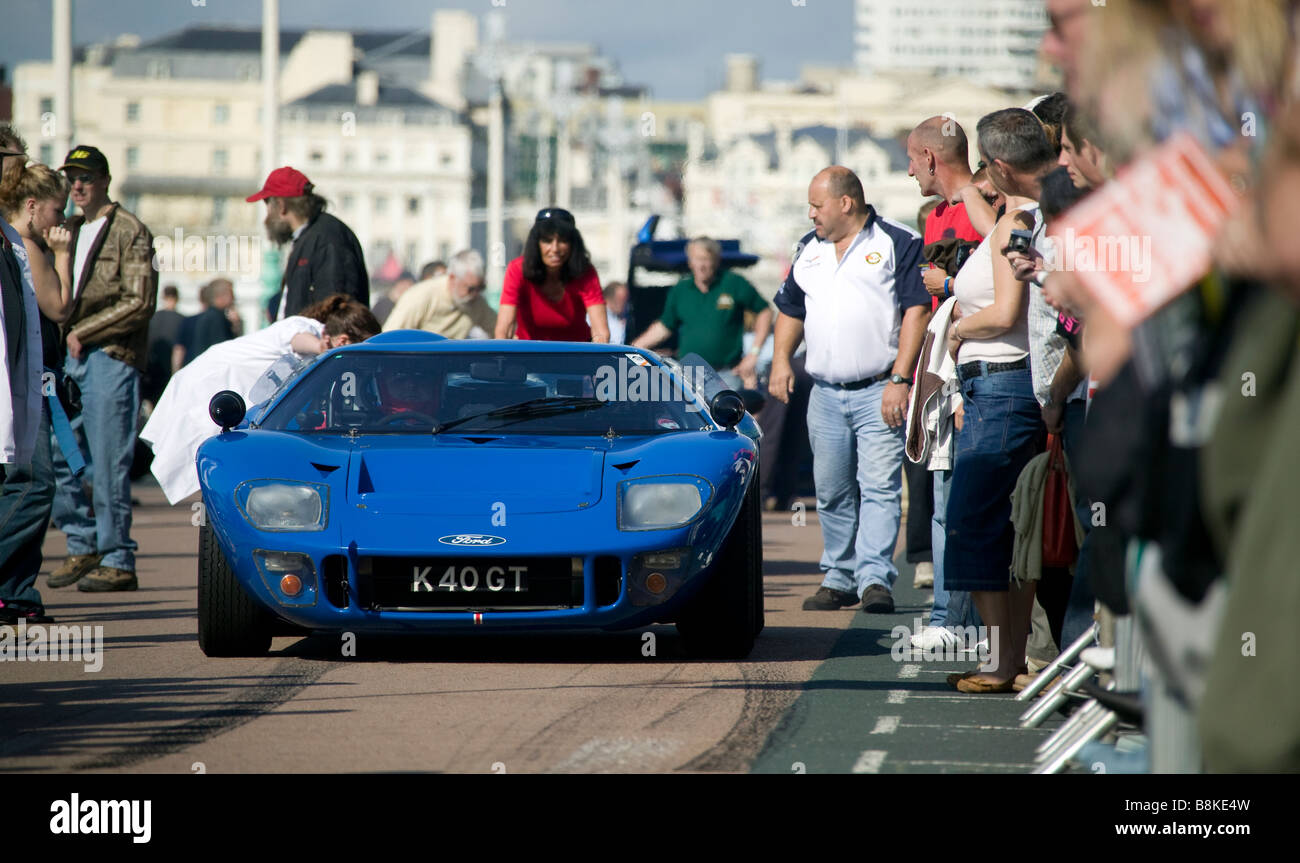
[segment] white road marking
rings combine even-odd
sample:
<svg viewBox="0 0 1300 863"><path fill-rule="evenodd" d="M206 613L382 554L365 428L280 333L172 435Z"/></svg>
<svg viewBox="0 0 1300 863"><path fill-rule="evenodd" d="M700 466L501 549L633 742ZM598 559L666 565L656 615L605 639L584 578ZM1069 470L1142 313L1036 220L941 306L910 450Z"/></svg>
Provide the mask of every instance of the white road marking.
<svg viewBox="0 0 1300 863"><path fill-rule="evenodd" d="M855 774L878 774L883 763L888 753L883 750L867 750L862 752L853 766L851 772Z"/></svg>
<svg viewBox="0 0 1300 863"><path fill-rule="evenodd" d="M962 695L944 695L926 694L912 693L908 696L910 700L936 700L959 701L970 702L969 697Z"/></svg>
<svg viewBox="0 0 1300 863"><path fill-rule="evenodd" d="M869 733L874 734L891 734L895 732L899 726L902 717L898 716L878 716L874 729Z"/></svg>
<svg viewBox="0 0 1300 863"><path fill-rule="evenodd" d="M892 690L888 692L887 700L887 704L900 705L904 703L907 699L909 694L906 690Z"/></svg>
<svg viewBox="0 0 1300 863"><path fill-rule="evenodd" d="M896 763L921 766L950 766L980 768L997 768L1010 769L1025 772L1032 765L1012 763L982 762L970 762L935 760L909 760L905 761L897 761Z"/></svg>
<svg viewBox="0 0 1300 863"><path fill-rule="evenodd" d="M951 652L941 652L927 656L923 650L915 649L911 651L902 651L898 658L903 661L942 662L946 663L972 661L978 659L978 653L973 650L959 650Z"/></svg>
<svg viewBox="0 0 1300 863"><path fill-rule="evenodd" d="M962 730L983 731L998 730L1036 732L1047 734L1052 733L1052 729L1022 729L1018 726L953 724L945 723L930 724L922 723L909 723L909 728L933 728L949 730Z"/></svg>
<svg viewBox="0 0 1300 863"><path fill-rule="evenodd" d="M921 665L905 664L899 668L898 677L901 679L909 679L917 677L921 669Z"/></svg>
<svg viewBox="0 0 1300 863"><path fill-rule="evenodd" d="M644 770L656 761L672 755L681 745L680 741L667 739L624 737L611 738L592 738L584 743L564 760L550 768L550 772L622 772Z"/></svg>

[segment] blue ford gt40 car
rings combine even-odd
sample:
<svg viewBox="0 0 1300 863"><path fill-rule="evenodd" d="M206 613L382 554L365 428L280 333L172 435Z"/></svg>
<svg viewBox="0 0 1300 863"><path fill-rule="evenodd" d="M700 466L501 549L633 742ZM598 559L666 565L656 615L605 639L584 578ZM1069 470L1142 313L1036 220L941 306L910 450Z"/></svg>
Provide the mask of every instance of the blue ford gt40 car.
<svg viewBox="0 0 1300 863"><path fill-rule="evenodd" d="M240 396L228 390L213 397L209 412L224 432L203 443L196 459L207 517L200 533L198 579L199 643L207 656L263 655L278 632L443 633L467 630L617 630L673 621L692 655L726 658L746 657L763 625L762 552L758 467L759 430L739 396L701 361L677 363L627 346L539 342L451 341L426 333L396 331L329 352L283 383L273 396L247 410Z"/></svg>

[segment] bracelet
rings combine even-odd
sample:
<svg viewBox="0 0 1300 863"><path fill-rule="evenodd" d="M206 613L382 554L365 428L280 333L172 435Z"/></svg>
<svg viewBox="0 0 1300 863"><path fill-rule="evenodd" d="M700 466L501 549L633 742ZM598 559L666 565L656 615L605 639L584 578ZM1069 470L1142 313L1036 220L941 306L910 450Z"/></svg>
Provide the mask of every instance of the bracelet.
<svg viewBox="0 0 1300 863"><path fill-rule="evenodd" d="M950 284L951 282L951 277L945 277L943 288L945 296L951 296Z"/></svg>

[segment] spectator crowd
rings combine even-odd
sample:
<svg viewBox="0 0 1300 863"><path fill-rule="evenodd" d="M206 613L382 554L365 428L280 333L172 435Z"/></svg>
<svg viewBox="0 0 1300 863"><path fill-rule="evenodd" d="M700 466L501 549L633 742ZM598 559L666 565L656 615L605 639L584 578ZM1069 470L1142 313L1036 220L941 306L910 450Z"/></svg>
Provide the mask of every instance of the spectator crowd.
<svg viewBox="0 0 1300 863"><path fill-rule="evenodd" d="M1051 25L1042 49L1064 74L1064 91L986 114L968 131L948 115L920 118L905 141L910 173L927 199L916 229L880 215L858 175L830 165L809 180L808 230L772 303L723 261L718 241L699 236L686 245L687 274L667 292L661 315L633 330L636 295L620 282L601 283L572 213L552 206L538 212L519 257L508 263L498 310L486 303L483 257L467 249L399 280L374 303L358 240L297 169L277 168L248 202L265 201L267 236L290 247L280 290L267 307L271 327L244 329L229 279L203 286L198 316L180 316L176 287L164 288L159 310L150 229L110 197L110 166L97 148L77 145L57 168L29 162L23 140L0 127L4 372L0 417L0 614L5 622L49 620L36 580L48 523L67 535L67 557L46 584L101 592L136 589L130 475L143 403L158 477L173 503L196 490L192 454L205 434L201 409L214 387L246 390L282 354L308 356L391 329L424 329L452 337L589 341L698 353L735 387L767 390L763 471L769 508L789 503L806 422L823 548L820 587L803 609L892 614L906 479L906 557L933 598L927 626L909 638L915 649L967 647L962 634L986 626L989 660L948 680L960 694L1020 691L1062 650L1094 629L1113 644L1114 620L1134 619L1149 656L1142 696L1167 719L1146 733L1179 740L1150 765L1160 771L1300 770L1300 689L1284 686L1283 659L1299 654L1297 569L1286 546L1298 461L1281 436L1300 408L1300 247L1285 234L1300 181L1300 121L1293 36L1300 14L1282 0L1047 0ZM1184 187L1148 188L1141 169L1173 144L1193 148L1233 198L1208 247L1165 227L1205 219L1205 201ZM1104 213L1126 200L1127 234L1142 255L1074 265L1085 213ZM1143 268L1169 290L1135 315L1116 311L1119 279ZM1172 260L1201 262L1192 278L1150 270ZM1269 649L1244 650L1245 633ZM63 220L69 194L78 214Z"/></svg>
<svg viewBox="0 0 1300 863"><path fill-rule="evenodd" d="M975 622L988 628L987 661L947 681L962 694L1003 693L1026 688L1059 651L1096 631L1106 647L1141 647L1141 691L1152 770L1163 772L1300 770L1300 699L1273 686L1298 640L1285 621L1296 607L1296 569L1286 548L1287 487L1296 480L1296 459L1280 436L1296 403L1298 259L1285 235L1296 176L1295 9L1281 2L1111 2L1051 0L1044 50L1064 72L1066 91L980 117L972 144L951 114L922 119L908 138L909 172L936 201L921 210L921 236L874 212L857 177L837 166L817 174L809 189L810 231L780 291L770 392L784 400L793 385L788 356L803 339L814 387L808 411L824 550L823 584L804 609L892 612L902 454L910 461L908 559L931 563L934 600L929 625L909 639L916 649L954 646ZM1253 647L1263 630L1279 653L1267 659Z"/></svg>

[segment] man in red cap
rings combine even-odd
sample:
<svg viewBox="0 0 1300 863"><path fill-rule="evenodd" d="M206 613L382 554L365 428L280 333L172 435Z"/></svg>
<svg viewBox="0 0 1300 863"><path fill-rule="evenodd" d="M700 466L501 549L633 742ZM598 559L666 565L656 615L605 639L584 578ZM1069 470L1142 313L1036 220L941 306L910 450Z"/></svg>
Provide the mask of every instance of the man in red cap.
<svg viewBox="0 0 1300 863"><path fill-rule="evenodd" d="M291 167L281 167L271 172L261 190L246 199L249 203L265 199L267 211L265 223L269 240L278 244L292 241L281 283L281 293L276 321L297 314L303 309L336 293L343 293L369 307L369 281L361 247L355 235L346 224L324 211L326 200L315 193L313 185L305 175Z"/></svg>

